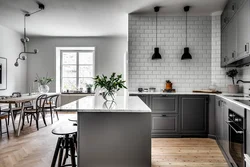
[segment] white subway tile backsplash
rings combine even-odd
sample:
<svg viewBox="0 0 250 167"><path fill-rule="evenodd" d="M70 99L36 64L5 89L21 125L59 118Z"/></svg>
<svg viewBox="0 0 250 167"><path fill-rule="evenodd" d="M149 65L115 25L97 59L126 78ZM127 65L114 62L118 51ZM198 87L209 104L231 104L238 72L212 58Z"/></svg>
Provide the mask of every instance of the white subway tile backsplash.
<svg viewBox="0 0 250 167"><path fill-rule="evenodd" d="M178 91L186 91L190 92L194 89L201 89L208 88L213 82L221 91L226 91L226 85L230 82L228 77L225 76L225 69L220 68L220 16L212 16L188 17L188 45L193 59L181 61L181 57L183 53L183 49L186 45L185 40L186 36L185 31L185 17L175 16L159 16L158 21L158 44L162 58L161 60L151 60L151 59L155 45L155 16L147 16L129 15L129 91L136 91L140 87L156 87L158 91L164 88L165 82L167 80L171 80L175 89Z"/></svg>

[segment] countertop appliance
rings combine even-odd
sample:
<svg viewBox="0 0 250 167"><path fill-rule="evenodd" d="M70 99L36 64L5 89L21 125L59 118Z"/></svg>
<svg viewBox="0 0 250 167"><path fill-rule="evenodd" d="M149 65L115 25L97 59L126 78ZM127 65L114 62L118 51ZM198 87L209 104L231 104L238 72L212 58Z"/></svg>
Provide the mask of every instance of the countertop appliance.
<svg viewBox="0 0 250 167"><path fill-rule="evenodd" d="M229 132L229 150L230 154L234 161L237 165L237 167L244 167L245 165L244 160L244 156L246 144L245 137L245 119L241 116L236 113L230 109L229 108L228 117L228 121L225 122L228 124Z"/></svg>

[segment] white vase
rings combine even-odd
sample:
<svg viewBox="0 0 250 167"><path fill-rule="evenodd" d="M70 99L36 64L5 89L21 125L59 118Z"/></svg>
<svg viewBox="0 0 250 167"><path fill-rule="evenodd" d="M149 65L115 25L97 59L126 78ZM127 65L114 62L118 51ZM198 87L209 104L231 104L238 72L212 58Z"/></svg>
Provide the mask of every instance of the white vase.
<svg viewBox="0 0 250 167"><path fill-rule="evenodd" d="M48 85L39 85L38 90L41 94L48 93L50 88L49 87Z"/></svg>
<svg viewBox="0 0 250 167"><path fill-rule="evenodd" d="M239 85L228 85L228 93L236 94L239 93Z"/></svg>

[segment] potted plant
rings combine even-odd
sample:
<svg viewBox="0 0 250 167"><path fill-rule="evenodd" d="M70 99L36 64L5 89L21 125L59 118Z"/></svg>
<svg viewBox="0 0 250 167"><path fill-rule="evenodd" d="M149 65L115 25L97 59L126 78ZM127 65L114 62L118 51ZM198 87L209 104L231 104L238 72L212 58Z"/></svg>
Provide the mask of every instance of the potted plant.
<svg viewBox="0 0 250 167"><path fill-rule="evenodd" d="M116 73L112 73L112 75L108 78L107 76L103 75L101 76L97 75L94 79L94 89L96 90L97 87L101 87L99 88L104 89L104 92L102 94L103 98L107 101L114 101L116 96L117 91L118 91L123 88L127 89L128 88L124 85L125 81L123 80L122 79L122 75L116 75Z"/></svg>
<svg viewBox="0 0 250 167"><path fill-rule="evenodd" d="M172 90L172 82L169 80L167 80L166 83L166 90Z"/></svg>
<svg viewBox="0 0 250 167"><path fill-rule="evenodd" d="M48 78L48 73L47 73L46 77L39 77L38 74L36 74L37 76L35 80L33 81L39 84L38 87L38 91L41 93L48 93L49 91L49 86L48 86L53 80L53 78L49 77Z"/></svg>
<svg viewBox="0 0 250 167"><path fill-rule="evenodd" d="M235 82L235 78L238 73L237 69L233 69L231 70L230 70L227 72L226 73L227 76L231 78L232 78L233 85L228 85L228 92L231 93L238 93L239 89L239 85L236 85Z"/></svg>
<svg viewBox="0 0 250 167"><path fill-rule="evenodd" d="M92 91L93 84L86 84L87 92L87 93L91 93Z"/></svg>

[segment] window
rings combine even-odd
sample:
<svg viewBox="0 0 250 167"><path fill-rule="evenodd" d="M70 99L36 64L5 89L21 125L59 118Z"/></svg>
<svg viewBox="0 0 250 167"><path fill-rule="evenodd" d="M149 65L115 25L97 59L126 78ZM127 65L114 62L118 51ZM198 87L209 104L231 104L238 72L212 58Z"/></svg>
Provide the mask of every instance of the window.
<svg viewBox="0 0 250 167"><path fill-rule="evenodd" d="M61 58L61 85L61 91L72 90L76 90L80 88L85 88L87 83L88 84L92 84L93 83L94 71L94 51L92 50L61 50L60 54Z"/></svg>

